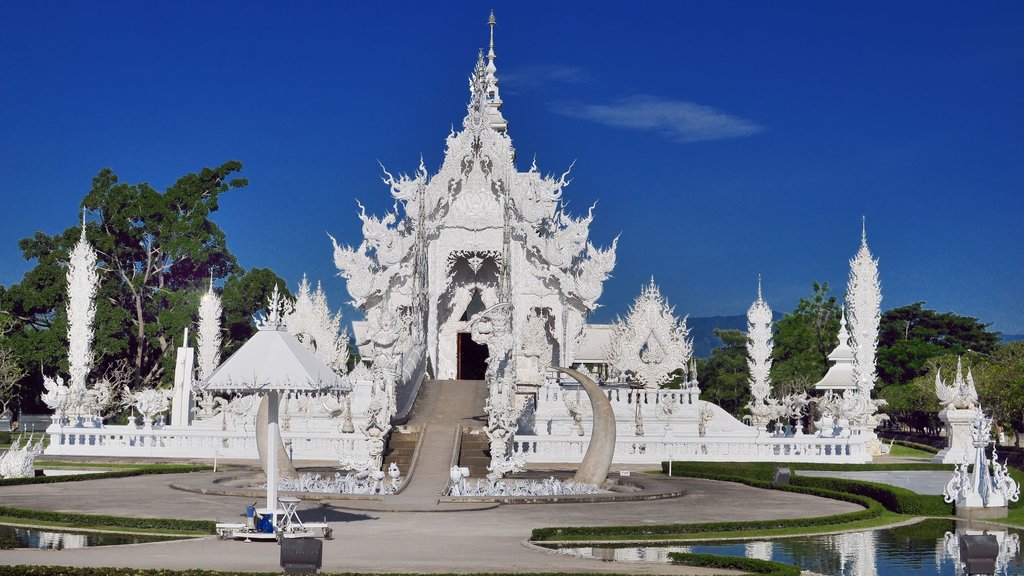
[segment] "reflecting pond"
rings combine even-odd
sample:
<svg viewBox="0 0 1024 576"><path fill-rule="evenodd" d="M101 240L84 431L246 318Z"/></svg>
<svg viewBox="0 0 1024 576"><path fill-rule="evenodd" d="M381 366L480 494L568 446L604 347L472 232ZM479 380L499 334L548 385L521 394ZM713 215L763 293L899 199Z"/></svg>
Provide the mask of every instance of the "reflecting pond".
<svg viewBox="0 0 1024 576"><path fill-rule="evenodd" d="M98 533L72 532L49 530L42 530L0 525L0 549L11 548L38 548L60 550L99 546L120 545L182 539L177 537L105 533Z"/></svg>
<svg viewBox="0 0 1024 576"><path fill-rule="evenodd" d="M970 524L948 520L928 520L914 524L884 529L842 534L745 541L692 542L686 545L565 548L560 548L559 553L618 562L668 562L669 552L706 553L774 560L796 565L805 570L827 575L846 576L928 575L957 576L964 574L959 564L959 535L964 534L995 534L1000 545L996 575L1024 574L1024 561L1020 553L1020 530L975 523Z"/></svg>

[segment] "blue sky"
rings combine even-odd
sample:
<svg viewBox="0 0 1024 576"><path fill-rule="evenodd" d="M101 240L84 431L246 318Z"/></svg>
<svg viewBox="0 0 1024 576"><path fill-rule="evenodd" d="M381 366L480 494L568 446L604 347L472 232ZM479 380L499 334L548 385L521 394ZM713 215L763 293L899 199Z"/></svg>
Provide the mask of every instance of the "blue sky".
<svg viewBox="0 0 1024 576"><path fill-rule="evenodd" d="M271 267L295 285L304 271L324 285L334 306L348 298L333 266L326 231L351 244L360 240L355 199L379 214L391 206L377 161L394 172L415 170L421 153L432 172L441 163L444 138L465 113L468 74L487 37L487 10L495 7L497 66L510 132L524 170L535 155L540 171L560 173L576 160L566 197L577 214L598 200L592 238L604 245L621 232L616 271L606 285L598 322L622 314L651 273L678 312L698 316L743 313L755 295L757 273L764 274L765 296L776 310L789 311L815 280L828 281L841 295L859 239L861 214L867 217L869 242L880 263L885 308L925 300L931 308L976 316L1007 333L1024 333L1022 232L1024 161L1024 5L1019 2L952 3L724 2L651 3L471 2L452 3L283 2L28 2L6 5L0 27L0 280L9 286L28 269L15 242L39 229L52 234L74 224L78 205L96 171L111 166L125 182L147 181L161 190L186 172L234 158L243 161L250 187L226 194L216 218L243 267Z"/></svg>

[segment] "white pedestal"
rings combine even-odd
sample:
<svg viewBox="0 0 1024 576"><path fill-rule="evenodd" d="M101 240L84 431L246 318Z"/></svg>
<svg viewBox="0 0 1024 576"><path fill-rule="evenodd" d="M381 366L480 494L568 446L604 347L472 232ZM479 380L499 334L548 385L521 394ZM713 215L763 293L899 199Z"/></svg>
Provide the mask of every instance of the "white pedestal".
<svg viewBox="0 0 1024 576"><path fill-rule="evenodd" d="M958 464L965 461L973 462L975 458L975 449L971 435L971 426L977 418L977 409L947 409L939 412L939 418L946 424L947 447L941 451L934 457L933 461L949 464Z"/></svg>

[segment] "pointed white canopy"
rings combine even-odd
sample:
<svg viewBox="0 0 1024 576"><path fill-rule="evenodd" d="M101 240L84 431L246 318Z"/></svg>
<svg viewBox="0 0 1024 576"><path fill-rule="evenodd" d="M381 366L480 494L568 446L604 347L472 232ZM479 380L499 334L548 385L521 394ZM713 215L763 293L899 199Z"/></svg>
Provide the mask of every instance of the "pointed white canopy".
<svg viewBox="0 0 1024 576"><path fill-rule="evenodd" d="M204 384L205 390L214 391L239 392L272 390L313 392L327 389L334 390L346 389L350 386L281 325L264 326L238 350L211 374Z"/></svg>
<svg viewBox="0 0 1024 576"><path fill-rule="evenodd" d="M831 390L842 391L856 388L856 380L854 372L854 360L855 354L849 343L850 335L847 329L846 314L845 308L840 318L839 344L830 354L828 358L833 364L822 379L814 385L813 389L822 390Z"/></svg>

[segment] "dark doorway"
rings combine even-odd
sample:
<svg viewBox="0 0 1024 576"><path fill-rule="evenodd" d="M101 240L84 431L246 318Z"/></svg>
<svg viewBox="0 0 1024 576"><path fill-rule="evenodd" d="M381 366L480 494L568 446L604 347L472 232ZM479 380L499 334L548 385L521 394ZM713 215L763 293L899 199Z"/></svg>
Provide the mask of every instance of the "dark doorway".
<svg viewBox="0 0 1024 576"><path fill-rule="evenodd" d="M484 380L486 371L486 361L488 357L488 351L486 345L478 344L472 340L471 334L467 333L459 333L457 343L458 364L457 375L457 379L472 380Z"/></svg>

